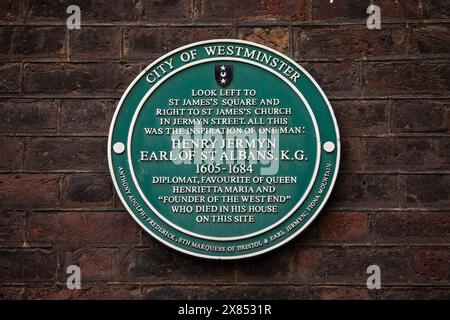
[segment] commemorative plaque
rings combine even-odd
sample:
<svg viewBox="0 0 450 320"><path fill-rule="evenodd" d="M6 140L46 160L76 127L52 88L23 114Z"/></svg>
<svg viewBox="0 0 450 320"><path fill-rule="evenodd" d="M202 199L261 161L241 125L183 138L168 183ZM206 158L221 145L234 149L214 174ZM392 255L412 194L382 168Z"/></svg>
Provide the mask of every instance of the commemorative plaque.
<svg viewBox="0 0 450 320"><path fill-rule="evenodd" d="M267 47L251 42L236 40L210 40L191 44L177 49L165 55L146 68L130 85L120 101L112 121L108 143L108 156L111 175L120 198L130 215L152 236L172 248L191 255L213 259L236 259L254 256L273 250L292 239L306 228L320 212L329 197L338 172L340 153L340 143L337 125L331 106L320 87L303 68L286 56Z"/></svg>

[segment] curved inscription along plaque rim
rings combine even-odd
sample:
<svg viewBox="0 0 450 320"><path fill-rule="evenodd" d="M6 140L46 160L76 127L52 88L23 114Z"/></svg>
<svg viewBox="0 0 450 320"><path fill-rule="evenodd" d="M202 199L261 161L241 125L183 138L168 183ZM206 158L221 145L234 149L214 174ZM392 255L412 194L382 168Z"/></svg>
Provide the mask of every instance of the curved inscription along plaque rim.
<svg viewBox="0 0 450 320"><path fill-rule="evenodd" d="M112 180L122 202L131 216L152 236L166 245L181 252L198 257L213 259L237 259L255 256L272 250L286 243L298 235L312 222L322 209L329 197L338 173L340 157L340 139L336 120L329 102L322 90L315 81L302 67L286 56L268 47L247 41L230 39L219 39L194 43L177 49L163 56L144 69L129 86L120 101L114 115L110 129L108 141L108 159ZM136 185L128 158L130 146L128 138L131 138L138 107L145 103L153 87L157 87L172 76L172 72L182 68L194 68L199 65L213 61L213 63L229 63L243 59L239 56L197 55L195 63L189 62L179 64L153 84L148 83L146 78L151 70L170 58L179 59L181 55L192 50L202 51L206 47L214 45L233 45L263 52L279 59L301 75L296 83L290 81L290 85L304 97L306 106L310 107L318 125L317 146L319 162L314 176L299 208L284 216L275 224L262 232L251 233L249 237L196 237L194 233L184 233L182 228L169 224L150 208L147 201L143 199ZM267 71L267 66L259 61L247 58L248 62ZM280 231L285 233L280 237L269 238ZM280 71L272 69L281 77L288 78ZM198 244L194 247L186 244L186 240ZM238 246L247 246L248 250L237 250ZM289 165L280 161L280 166ZM210 250L219 247L219 251ZM310 209L305 211L309 203ZM217 224L218 228L224 225ZM256 242L259 246L253 247ZM335 147L330 149L330 145Z"/></svg>

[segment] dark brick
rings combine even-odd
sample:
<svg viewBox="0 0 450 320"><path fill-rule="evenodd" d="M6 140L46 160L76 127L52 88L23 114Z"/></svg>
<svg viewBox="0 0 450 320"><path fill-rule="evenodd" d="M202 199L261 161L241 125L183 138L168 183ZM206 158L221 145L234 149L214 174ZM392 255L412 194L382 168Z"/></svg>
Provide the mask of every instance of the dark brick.
<svg viewBox="0 0 450 320"><path fill-rule="evenodd" d="M26 240L31 246L48 245L80 245L99 244L108 245L133 244L139 242L139 229L130 216L124 212L62 212L60 213L32 213L27 219L26 236Z"/></svg>
<svg viewBox="0 0 450 320"><path fill-rule="evenodd" d="M53 207L57 206L59 185L58 186L59 176L54 174L0 174L0 208L9 208L13 209L30 208L44 208Z"/></svg>
<svg viewBox="0 0 450 320"><path fill-rule="evenodd" d="M0 158L0 171L8 172L12 172L20 170L23 166L23 143L22 139L13 137L4 137L0 136L0 151L1 149Z"/></svg>
<svg viewBox="0 0 450 320"><path fill-rule="evenodd" d="M412 175L403 177L405 190L405 196L404 205L410 207L427 207L431 208L448 207L450 204L450 175L442 175Z"/></svg>
<svg viewBox="0 0 450 320"><path fill-rule="evenodd" d="M21 89L20 81L21 75L21 69L19 64L13 63L0 63L0 75L1 73L0 82L0 93L18 93Z"/></svg>
<svg viewBox="0 0 450 320"><path fill-rule="evenodd" d="M197 10L202 11L202 19L215 20L213 21L228 20L281 20L296 21L305 19L305 0L280 0L264 1L260 0L254 1L226 0L221 1L205 1L201 2L202 8Z"/></svg>
<svg viewBox="0 0 450 320"><path fill-rule="evenodd" d="M0 278L2 282L9 281L14 281L14 280L18 281L23 280L23 256L21 251L17 250L6 250L2 249L0 252L0 270L3 270L0 274Z"/></svg>
<svg viewBox="0 0 450 320"><path fill-rule="evenodd" d="M415 273L415 282L420 283L440 282L441 283L450 284L450 252L448 248L443 248L441 249L416 249L414 253Z"/></svg>
<svg viewBox="0 0 450 320"><path fill-rule="evenodd" d="M211 286L205 287L193 287L193 299L199 299L206 300L204 299L223 300L278 300L282 299L289 300L306 300L315 299L316 297L314 290L310 287L304 286L295 286L291 285L275 286L268 285L256 286L240 285L242 286L223 286L215 287Z"/></svg>
<svg viewBox="0 0 450 320"><path fill-rule="evenodd" d="M137 16L137 0L79 0L75 3L80 7L81 13L81 23L88 21L126 21L135 20ZM66 12L68 6L74 4L73 2L66 0L42 0L40 1L29 1L27 8L27 18L34 20L45 20L49 21L53 20L64 21L71 15Z"/></svg>
<svg viewBox="0 0 450 320"><path fill-rule="evenodd" d="M328 97L333 96L345 97L354 96L359 96L361 91L361 84L360 65L356 63L338 62L340 63L328 62L306 62L308 63L300 63L313 77L324 91Z"/></svg>
<svg viewBox="0 0 450 320"><path fill-rule="evenodd" d="M384 101L360 100L338 100L330 102L336 116L340 132L344 136L358 136L370 134L385 134L389 132L389 125L387 107L387 103Z"/></svg>
<svg viewBox="0 0 450 320"><path fill-rule="evenodd" d="M138 285L116 284L105 284L101 283L87 284L82 281L81 285L83 289L79 290L70 290L64 285L53 286L35 285L27 286L24 297L25 299L34 300L38 299L47 300L66 300L70 299L91 300L99 299L100 300L135 300L140 299L140 289Z"/></svg>
<svg viewBox="0 0 450 320"><path fill-rule="evenodd" d="M63 181L62 202L62 206L67 207L113 207L113 197L112 184L109 175L101 174L84 174L82 175L70 175L65 177Z"/></svg>
<svg viewBox="0 0 450 320"><path fill-rule="evenodd" d="M316 290L319 292L319 299L328 300L367 300L372 299L372 291L366 288L344 287L320 287Z"/></svg>
<svg viewBox="0 0 450 320"><path fill-rule="evenodd" d="M385 300L450 300L450 290L447 288L438 288L419 286L415 287L399 288L391 288L382 286L380 290L377 290L377 298Z"/></svg>
<svg viewBox="0 0 450 320"><path fill-rule="evenodd" d="M158 28L149 27L143 28L130 27L125 29L124 42L124 58L130 60L143 60L147 61L151 58L155 58L162 54L187 44L198 41L219 38L229 38L233 35L230 27L194 27L190 28L184 27Z"/></svg>
<svg viewBox="0 0 450 320"><path fill-rule="evenodd" d="M371 2L364 0L340 1L336 1L332 2L324 0L317 1L312 1L312 20L343 20L347 21L350 19L362 19L366 20L369 16L366 11ZM375 4L381 7L381 20L383 17L396 18L403 18L405 11L402 1L378 0Z"/></svg>
<svg viewBox="0 0 450 320"><path fill-rule="evenodd" d="M299 247L294 264L295 279L304 283L335 283L361 285L365 285L368 277L367 271L367 267L371 265L378 265L382 272L381 276L384 284L393 283L403 283L408 281L412 275L412 271L409 254L407 249L384 248L350 248L346 247L324 248L305 248Z"/></svg>
<svg viewBox="0 0 450 320"><path fill-rule="evenodd" d="M371 208L386 207L393 208L397 207L400 200L397 180L396 176L392 175L340 174L333 192L330 199L330 204L332 207L367 208Z"/></svg>
<svg viewBox="0 0 450 320"><path fill-rule="evenodd" d="M106 138L88 138L82 137L66 138L52 137L50 138L37 138L31 139L30 144L26 151L25 163L25 167L32 170L45 171L66 170L64 171L85 170L100 170L107 171L106 148Z"/></svg>
<svg viewBox="0 0 450 320"><path fill-rule="evenodd" d="M326 212L320 216L318 223L318 239L322 241L339 242L351 242L367 240L368 232L368 217L367 213L359 212Z"/></svg>
<svg viewBox="0 0 450 320"><path fill-rule="evenodd" d="M377 63L379 62L367 63L363 68L364 88L364 94L367 96L384 96L391 95L414 94L416 95L421 94L446 95L450 92L450 64L441 62L418 61L413 63L407 62Z"/></svg>
<svg viewBox="0 0 450 320"><path fill-rule="evenodd" d="M407 45L407 34L405 28L391 27L386 27L379 30L369 30L364 26L342 27L303 27L294 29L294 57L297 59L314 58L357 57L399 55L406 53Z"/></svg>
<svg viewBox="0 0 450 320"><path fill-rule="evenodd" d="M24 240L24 226L25 218L23 213L19 212L12 212L0 211L0 246L18 246L23 244Z"/></svg>
<svg viewBox="0 0 450 320"><path fill-rule="evenodd" d="M97 60L120 59L121 43L121 37L122 37L120 28L114 27L83 27L82 29L76 30L72 30L70 36L70 58L74 60Z"/></svg>
<svg viewBox="0 0 450 320"><path fill-rule="evenodd" d="M116 270L115 265L115 250L107 248L97 249L84 248L77 250L67 250L61 253L60 258L59 281L64 283L69 275L66 272L69 265L76 265L80 267L82 282L86 281L105 280L115 281Z"/></svg>
<svg viewBox="0 0 450 320"><path fill-rule="evenodd" d="M61 132L103 135L107 135L111 121L112 116L112 112L117 105L117 100L98 100L84 99L80 100L73 99L61 101Z"/></svg>
<svg viewBox="0 0 450 320"><path fill-rule="evenodd" d="M238 28L238 38L244 40L250 41L265 45L283 53L288 55L289 49L289 31L287 28L279 27L256 27L252 28Z"/></svg>
<svg viewBox="0 0 450 320"><path fill-rule="evenodd" d="M195 289L190 286L189 287L183 286L156 286L152 287L143 287L143 299L146 300L185 300L192 299L192 293Z"/></svg>
<svg viewBox="0 0 450 320"><path fill-rule="evenodd" d="M289 277L291 265L292 250L293 250L292 246L287 246L263 256L250 259L243 264L238 265L238 275L237 282L263 282L267 283L272 282L278 282L286 280ZM275 264L277 267L273 268Z"/></svg>
<svg viewBox="0 0 450 320"><path fill-rule="evenodd" d="M39 58L44 58L48 59L53 58L64 58L66 54L65 39L66 31L67 29L63 27L36 27L38 26L14 27L7 26L3 27L0 27L0 57L9 57L30 59Z"/></svg>
<svg viewBox="0 0 450 320"><path fill-rule="evenodd" d="M190 20L192 16L192 1L188 0L141 0L140 6L141 8L140 16L140 20L152 22L160 20L170 20L170 21L182 19L183 20Z"/></svg>
<svg viewBox="0 0 450 320"><path fill-rule="evenodd" d="M372 236L377 242L402 243L406 243L410 244L417 243L445 243L450 235L450 214L447 212L395 212L391 213L387 212L373 214L371 221L371 230Z"/></svg>
<svg viewBox="0 0 450 320"><path fill-rule="evenodd" d="M450 47L448 44L450 41L450 28L445 25L434 25L414 28L411 33L411 46L414 54L450 54Z"/></svg>
<svg viewBox="0 0 450 320"><path fill-rule="evenodd" d="M162 281L167 284L171 284L167 280L182 282L204 282L208 283L228 281L234 281L235 275L235 265L230 262L224 262L218 263L215 261L204 260L181 254L156 243L153 248L147 249L122 250L119 255L119 263L120 277L126 279L134 281Z"/></svg>
<svg viewBox="0 0 450 320"><path fill-rule="evenodd" d="M41 94L46 93L67 93L94 94L123 93L133 78L139 74L140 66L138 65L106 63L84 64L59 64L57 70L53 64L42 63L40 64L26 64L24 72L24 91L27 93Z"/></svg>
<svg viewBox="0 0 450 320"><path fill-rule="evenodd" d="M166 28L158 30L159 42L159 50L162 52L167 52L187 44L194 42L213 39L222 38L230 38L232 35L232 31L231 27L221 27L189 28L189 29L180 27L178 28Z"/></svg>
<svg viewBox="0 0 450 320"><path fill-rule="evenodd" d="M394 101L391 107L392 129L395 132L424 132L428 133L435 132L450 133L450 105L448 100L443 100L415 99L413 100L402 100Z"/></svg>
<svg viewBox="0 0 450 320"><path fill-rule="evenodd" d="M19 21L21 17L21 8L23 4L23 1L13 0L2 0L0 3L0 20Z"/></svg>
<svg viewBox="0 0 450 320"><path fill-rule="evenodd" d="M341 143L341 161L339 170L343 172L347 172L358 171L362 169L364 162L362 161L364 153L364 144L362 143L360 138L342 138Z"/></svg>
<svg viewBox="0 0 450 320"><path fill-rule="evenodd" d="M438 19L442 18L444 19L450 17L450 9L448 5L448 0L409 0L405 2L406 16L409 18L431 18Z"/></svg>
<svg viewBox="0 0 450 320"><path fill-rule="evenodd" d="M58 113L59 103L54 100L14 99L9 100L0 100L0 117L2 120L0 123L0 131L5 132L18 133L22 132L26 133L35 132L56 132L58 124Z"/></svg>
<svg viewBox="0 0 450 320"><path fill-rule="evenodd" d="M0 250L0 268L2 271L0 278L4 281L20 282L21 281L46 281L55 279L56 275L57 258L54 252L42 250Z"/></svg>
<svg viewBox="0 0 450 320"><path fill-rule="evenodd" d="M7 286L1 286L0 289L0 300L14 300L23 299L23 297L25 290L25 286L21 285L17 285L11 286L5 285Z"/></svg>
<svg viewBox="0 0 450 320"><path fill-rule="evenodd" d="M419 138L374 138L366 139L366 152L365 159L366 169L400 170L404 171L431 170L444 170L450 168L450 154L448 151L450 148L450 138L428 138L423 137Z"/></svg>

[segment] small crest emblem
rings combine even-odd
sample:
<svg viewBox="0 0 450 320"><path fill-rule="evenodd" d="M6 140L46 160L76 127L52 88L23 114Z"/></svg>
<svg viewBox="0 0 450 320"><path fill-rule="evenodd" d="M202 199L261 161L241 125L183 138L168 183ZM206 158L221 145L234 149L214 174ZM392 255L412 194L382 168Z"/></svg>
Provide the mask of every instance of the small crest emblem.
<svg viewBox="0 0 450 320"><path fill-rule="evenodd" d="M221 87L225 87L229 85L231 82L233 78L233 66L231 65L215 65L215 78L217 82Z"/></svg>

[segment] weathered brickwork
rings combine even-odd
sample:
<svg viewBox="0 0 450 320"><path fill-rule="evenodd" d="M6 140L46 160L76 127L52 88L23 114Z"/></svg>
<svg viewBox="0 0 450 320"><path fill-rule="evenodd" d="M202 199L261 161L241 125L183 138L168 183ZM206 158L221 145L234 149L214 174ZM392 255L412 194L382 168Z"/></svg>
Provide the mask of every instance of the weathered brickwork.
<svg viewBox="0 0 450 320"><path fill-rule="evenodd" d="M0 299L82 299L105 298L140 299L242 298L277 299L450 299L450 5L447 0L351 0L286 0L172 0L168 1L154 0L2 0L0 7ZM154 240L139 228L122 207L110 180L106 156L106 141L111 118L120 96L138 72L160 55L187 43L213 38L247 39L267 45L292 57L314 76L330 99L340 127L342 139L341 171L330 201L318 219L299 237L279 250L255 259L235 262L204 261L174 252ZM366 25L366 7L373 2L381 7L382 30L367 30ZM82 290L67 290L66 285L66 267L73 264L80 265L82 274ZM73 2L81 7L82 30L66 29L67 7ZM368 290L366 268L373 264L381 266L381 290Z"/></svg>

